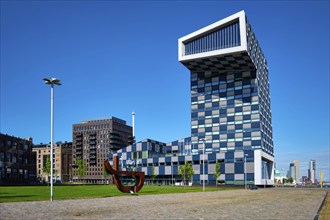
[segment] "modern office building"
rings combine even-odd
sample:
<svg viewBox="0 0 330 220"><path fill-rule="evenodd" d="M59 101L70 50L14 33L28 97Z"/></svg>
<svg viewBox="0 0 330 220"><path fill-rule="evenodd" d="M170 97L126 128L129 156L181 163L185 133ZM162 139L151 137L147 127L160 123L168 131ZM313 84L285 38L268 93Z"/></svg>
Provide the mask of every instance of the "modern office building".
<svg viewBox="0 0 330 220"><path fill-rule="evenodd" d="M291 178L292 178L292 179L296 184L297 182L295 176L296 178L296 168L294 163L290 163L289 168L288 176L286 177Z"/></svg>
<svg viewBox="0 0 330 220"><path fill-rule="evenodd" d="M72 142L59 142L54 145L53 163L54 173L53 171L54 177L54 181L67 182L72 179ZM37 144L39 145L33 145L32 151L36 153L36 173L38 182L46 182L50 181L50 173L43 172L45 167L46 167L47 157L51 158L50 157L50 150L51 144Z"/></svg>
<svg viewBox="0 0 330 220"><path fill-rule="evenodd" d="M252 183L265 186L274 184L274 156L270 99L267 61L263 53L244 11L237 13L183 37L178 40L178 59L190 72L191 98L191 137L165 144L147 139L118 151L118 156L122 158L122 165L127 160L136 159L141 161L142 167L138 169L146 172L147 178L151 175L152 165L160 180L164 183L180 178L177 174L177 168L187 160L192 163L195 174L192 181L198 183L214 184L216 181L222 181L228 184L237 184ZM216 160L221 164L221 175L218 180L214 178Z"/></svg>
<svg viewBox="0 0 330 220"><path fill-rule="evenodd" d="M309 165L308 173L308 177L312 184L313 184L317 183L316 176L316 161L314 160L310 160Z"/></svg>
<svg viewBox="0 0 330 220"><path fill-rule="evenodd" d="M83 179L84 181L92 183L103 183L103 161L108 158L108 154L134 143L132 127L126 124L126 121L115 117L107 118L86 120L79 124L73 124L73 144L72 159L74 170L74 174L73 179L77 181L81 178L76 174L77 160L81 159L85 161L87 166L87 175Z"/></svg>
<svg viewBox="0 0 330 220"><path fill-rule="evenodd" d="M300 181L299 165L299 161L298 160L294 160L293 162L295 169L295 176L293 178L295 179L296 183L299 183Z"/></svg>
<svg viewBox="0 0 330 220"><path fill-rule="evenodd" d="M30 184L34 184L36 180L35 165L35 154L32 150L32 138L21 138L12 136L5 134L0 134L0 185L9 185Z"/></svg>

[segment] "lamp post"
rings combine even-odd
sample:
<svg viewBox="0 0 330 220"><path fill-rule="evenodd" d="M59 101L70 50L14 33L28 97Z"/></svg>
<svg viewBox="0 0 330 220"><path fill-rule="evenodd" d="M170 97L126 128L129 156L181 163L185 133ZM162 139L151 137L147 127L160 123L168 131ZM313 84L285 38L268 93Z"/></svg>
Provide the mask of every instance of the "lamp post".
<svg viewBox="0 0 330 220"><path fill-rule="evenodd" d="M246 174L247 176L246 167L246 158L248 155L249 154L244 154L244 182L245 190L247 188L246 185L246 181L247 183L246 179L247 180Z"/></svg>
<svg viewBox="0 0 330 220"><path fill-rule="evenodd" d="M173 187L173 162L171 160L171 176L172 174L171 184Z"/></svg>
<svg viewBox="0 0 330 220"><path fill-rule="evenodd" d="M205 158L205 139L203 138L199 140L203 141L203 164L202 162L203 166L203 192L205 192L205 166L204 162Z"/></svg>
<svg viewBox="0 0 330 220"><path fill-rule="evenodd" d="M267 163L268 162L264 161L264 188L266 188L266 167Z"/></svg>
<svg viewBox="0 0 330 220"><path fill-rule="evenodd" d="M45 84L51 85L51 130L51 151L50 155L51 165L51 177L50 196L50 201L53 201L53 148L54 142L53 138L54 134L54 122L53 124L54 118L54 85L56 85L60 86L61 84L59 79L53 78L44 78Z"/></svg>

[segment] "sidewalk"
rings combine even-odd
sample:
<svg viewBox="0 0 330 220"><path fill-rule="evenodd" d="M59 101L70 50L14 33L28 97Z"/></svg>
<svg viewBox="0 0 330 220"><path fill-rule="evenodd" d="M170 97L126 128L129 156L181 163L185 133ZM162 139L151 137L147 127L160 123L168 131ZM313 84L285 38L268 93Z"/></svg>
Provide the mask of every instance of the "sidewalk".
<svg viewBox="0 0 330 220"><path fill-rule="evenodd" d="M272 189L244 190L239 190L177 194L138 196L131 195L120 197L110 197L98 199L88 199L34 202L0 203L0 219L314 219L327 191L326 189L308 189L286 188L274 188Z"/></svg>

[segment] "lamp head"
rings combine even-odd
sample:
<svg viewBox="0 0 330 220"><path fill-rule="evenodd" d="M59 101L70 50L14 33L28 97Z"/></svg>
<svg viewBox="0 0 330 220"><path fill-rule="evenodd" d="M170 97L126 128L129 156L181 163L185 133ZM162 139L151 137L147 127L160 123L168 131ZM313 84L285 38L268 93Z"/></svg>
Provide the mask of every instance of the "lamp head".
<svg viewBox="0 0 330 220"><path fill-rule="evenodd" d="M56 78L45 78L43 79L45 82L45 84L52 85L50 84L61 85L60 80Z"/></svg>

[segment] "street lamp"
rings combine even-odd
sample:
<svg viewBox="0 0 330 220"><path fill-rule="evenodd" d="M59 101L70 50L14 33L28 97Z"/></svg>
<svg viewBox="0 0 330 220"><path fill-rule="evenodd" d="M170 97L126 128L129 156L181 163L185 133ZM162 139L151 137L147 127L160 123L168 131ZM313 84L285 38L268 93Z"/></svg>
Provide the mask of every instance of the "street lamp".
<svg viewBox="0 0 330 220"><path fill-rule="evenodd" d="M246 167L246 158L248 155L249 154L244 154L244 185L246 190L246 185L247 179L246 174L247 176Z"/></svg>
<svg viewBox="0 0 330 220"><path fill-rule="evenodd" d="M45 84L51 85L51 130L51 151L50 157L51 163L51 177L50 196L50 201L53 201L53 147L54 143L53 139L54 133L54 122L53 124L54 118L54 112L53 114L54 108L54 85L56 85L60 86L61 84L59 79L53 78L44 78Z"/></svg>
<svg viewBox="0 0 330 220"><path fill-rule="evenodd" d="M173 161L171 161L171 169L172 179L171 183L172 181L172 187L173 185ZM173 154L172 155L173 157Z"/></svg>
<svg viewBox="0 0 330 220"><path fill-rule="evenodd" d="M268 162L264 161L264 188L266 188L266 169L267 163Z"/></svg>
<svg viewBox="0 0 330 220"><path fill-rule="evenodd" d="M205 163L204 165L205 157L205 139L203 138L199 140L202 141L203 141L203 192L205 192Z"/></svg>

